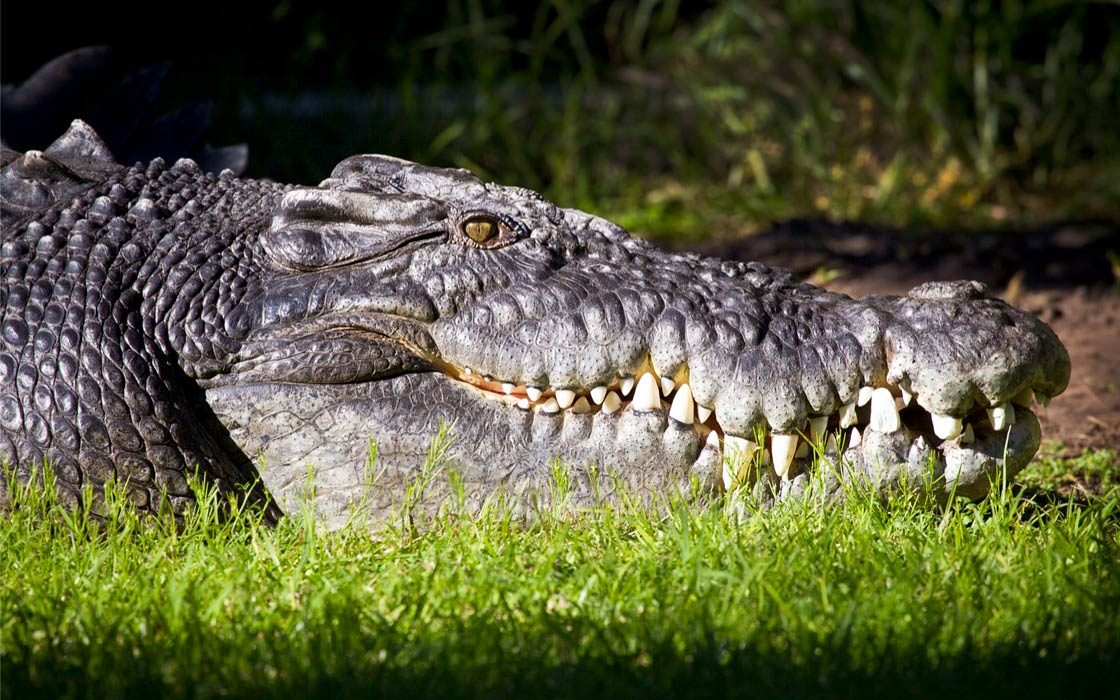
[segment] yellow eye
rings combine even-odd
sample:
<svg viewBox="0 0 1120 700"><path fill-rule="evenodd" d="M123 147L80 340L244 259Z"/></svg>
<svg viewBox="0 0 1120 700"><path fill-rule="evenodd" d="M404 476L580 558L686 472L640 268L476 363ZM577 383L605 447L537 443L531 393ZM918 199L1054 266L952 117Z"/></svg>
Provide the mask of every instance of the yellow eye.
<svg viewBox="0 0 1120 700"><path fill-rule="evenodd" d="M485 243L498 234L498 228L497 223L489 219L479 218L470 220L464 223L463 227L463 231L467 237L477 243Z"/></svg>

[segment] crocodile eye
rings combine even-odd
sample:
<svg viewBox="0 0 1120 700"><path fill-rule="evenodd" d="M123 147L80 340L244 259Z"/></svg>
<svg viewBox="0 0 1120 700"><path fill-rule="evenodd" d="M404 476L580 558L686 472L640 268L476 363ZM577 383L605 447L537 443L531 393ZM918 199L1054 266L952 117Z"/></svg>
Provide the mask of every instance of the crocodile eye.
<svg viewBox="0 0 1120 700"><path fill-rule="evenodd" d="M469 238L476 243L482 244L489 241L498 235L499 229L497 222L486 218L475 218L466 221L462 226L463 233Z"/></svg>

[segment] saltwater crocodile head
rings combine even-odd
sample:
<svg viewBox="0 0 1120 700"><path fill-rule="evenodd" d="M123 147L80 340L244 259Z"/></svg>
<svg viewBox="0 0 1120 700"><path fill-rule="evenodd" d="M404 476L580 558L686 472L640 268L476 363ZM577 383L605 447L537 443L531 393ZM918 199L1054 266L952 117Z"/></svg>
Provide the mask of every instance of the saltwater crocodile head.
<svg viewBox="0 0 1120 700"><path fill-rule="evenodd" d="M570 496L577 505L608 497L621 485L640 498L699 485L716 490L752 483L762 497L795 495L822 470L826 490L858 476L884 489L903 482L930 484L941 494L983 495L995 478L1023 468L1039 447L1039 425L1029 406L1063 391L1070 372L1068 355L1051 330L1034 317L989 296L978 282L924 284L903 297L850 298L801 283L780 268L660 251L601 218L555 206L530 190L484 183L467 171L429 168L381 155L344 160L320 187L289 190L256 244L263 270L222 323L238 343L227 366L200 378L208 402L242 450L261 466L264 483L287 511L308 497L328 520L338 521L360 500L377 516L402 499L444 423L452 437L442 468L457 475L435 474L421 500L435 504L459 485L468 504L499 491L526 505L543 495L560 459L573 477ZM370 441L376 444L377 461L369 468Z"/></svg>

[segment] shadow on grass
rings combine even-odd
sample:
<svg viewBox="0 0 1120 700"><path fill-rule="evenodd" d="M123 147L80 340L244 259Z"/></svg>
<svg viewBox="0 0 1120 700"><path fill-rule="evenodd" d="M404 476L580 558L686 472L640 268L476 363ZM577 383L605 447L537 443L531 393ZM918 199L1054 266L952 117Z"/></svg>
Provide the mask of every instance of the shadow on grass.
<svg viewBox="0 0 1120 700"><path fill-rule="evenodd" d="M950 663L928 658L887 653L879 658L852 658L842 644L824 648L811 664L790 665L779 652L734 648L714 637L681 653L668 647L623 655L580 658L574 649L571 661L542 664L529 648L498 654L484 664L462 664L439 649L412 649L416 663L404 666L362 664L360 659L322 658L322 666L330 672L255 669L244 681L227 685L198 678L187 684L169 684L160 675L161 668L175 661L141 657L115 671L113 684L92 683L86 672L60 653L38 668L38 680L32 683L25 668L4 663L3 683L6 697L200 697L221 696L346 698L351 697L597 697L628 698L716 696L739 697L762 696L893 698L1091 697L1112 696L1120 685L1120 651L1113 649L1084 650L1073 662L1048 656L1024 638L1019 647L972 661L966 649ZM295 664L302 669L318 665L302 658ZM387 640L369 640L384 649ZM544 643L564 644L559 636Z"/></svg>

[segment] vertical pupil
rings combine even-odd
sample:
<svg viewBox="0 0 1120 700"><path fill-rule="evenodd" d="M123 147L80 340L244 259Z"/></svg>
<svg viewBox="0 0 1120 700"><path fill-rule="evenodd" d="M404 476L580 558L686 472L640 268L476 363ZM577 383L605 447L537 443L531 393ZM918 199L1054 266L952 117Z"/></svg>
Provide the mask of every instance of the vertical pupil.
<svg viewBox="0 0 1120 700"><path fill-rule="evenodd" d="M466 233L471 239L477 242L482 242L490 238L493 230L493 223L486 221L473 221L466 224Z"/></svg>

